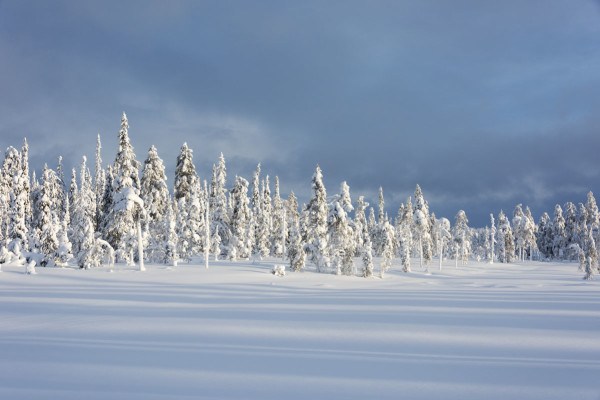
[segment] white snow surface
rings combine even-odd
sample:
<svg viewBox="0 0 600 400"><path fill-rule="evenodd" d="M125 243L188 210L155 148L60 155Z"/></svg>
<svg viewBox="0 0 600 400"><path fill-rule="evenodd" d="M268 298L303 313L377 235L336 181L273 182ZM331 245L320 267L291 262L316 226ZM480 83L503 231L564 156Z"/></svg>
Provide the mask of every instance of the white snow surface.
<svg viewBox="0 0 600 400"><path fill-rule="evenodd" d="M308 271L277 277L270 272L278 260L255 263L216 261L208 270L199 262L175 267L148 264L146 273L125 265L87 270L71 268L37 268L38 275L25 275L25 267L7 263L0 274L0 399L321 399L585 399L600 399L600 281L583 281L575 263L474 264L455 269L452 261L446 262L442 271L402 273L397 265L381 279L327 275Z"/></svg>

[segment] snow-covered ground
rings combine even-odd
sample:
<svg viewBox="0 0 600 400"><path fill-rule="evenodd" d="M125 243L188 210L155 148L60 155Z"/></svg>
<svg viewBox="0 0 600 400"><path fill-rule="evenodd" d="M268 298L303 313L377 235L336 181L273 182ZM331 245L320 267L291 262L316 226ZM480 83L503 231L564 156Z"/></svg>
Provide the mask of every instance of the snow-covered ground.
<svg viewBox="0 0 600 400"><path fill-rule="evenodd" d="M561 399L600 399L600 281L583 281L575 264L524 263L507 265L475 263L456 269L450 261L440 273L435 266L430 276L419 271L403 275L397 266L382 279L362 279L305 272L276 277L270 273L273 263L233 263L213 262L209 271L199 264L171 268L149 264L145 273L119 264L112 273L107 269L37 268L38 275L24 275L25 267L4 265L0 274L0 399L178 399L182 398L289 399Z"/></svg>

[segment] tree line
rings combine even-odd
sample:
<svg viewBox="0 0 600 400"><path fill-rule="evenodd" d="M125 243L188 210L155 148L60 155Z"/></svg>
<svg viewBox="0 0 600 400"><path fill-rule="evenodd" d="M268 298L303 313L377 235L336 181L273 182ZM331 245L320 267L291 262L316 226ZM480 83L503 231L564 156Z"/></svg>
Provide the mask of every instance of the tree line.
<svg viewBox="0 0 600 400"><path fill-rule="evenodd" d="M491 213L489 227L476 229L469 227L466 213L462 209L456 214L453 226L447 218L438 218L432 213L420 187L399 208L395 217L391 219L385 209L384 192L380 187L377 208L370 206L361 195L353 202L347 182L341 183L338 193L328 196L321 169L317 166L312 179L312 195L308 203L300 207L293 191L285 200L281 197L278 177L274 177L273 192L269 176L262 176L260 163L252 177L252 183L238 175L228 188L226 162L222 154L213 166L210 182L200 179L195 169L192 149L184 143L177 158L172 193L167 184L164 163L152 145L143 164L138 161L129 138L127 116L123 112L119 134L119 147L113 163L104 167L101 156L101 141L98 135L93 177L85 155L79 168L72 170L67 181L61 157L54 169L45 165L40 178L29 171L29 148L26 139L20 151L11 146L6 150L0 177L0 263L33 260L40 266L58 266L75 263L82 268L90 268L117 261L131 264L145 261L177 265L178 261L190 262L195 255L232 260L261 259L268 256L286 259L293 271L301 271L309 262L319 272L369 277L375 274L374 257L379 258L379 275L383 276L396 258L403 272L410 272L413 260L417 259L421 268L427 270L437 257L441 270L443 258L453 258L456 265L475 259L507 263L528 259L578 260L586 279L591 279L598 269L596 243L600 229L600 214L593 194L588 192L587 203L556 205L553 218L544 212L536 225L529 208L516 205L511 219L502 211L495 217Z"/></svg>

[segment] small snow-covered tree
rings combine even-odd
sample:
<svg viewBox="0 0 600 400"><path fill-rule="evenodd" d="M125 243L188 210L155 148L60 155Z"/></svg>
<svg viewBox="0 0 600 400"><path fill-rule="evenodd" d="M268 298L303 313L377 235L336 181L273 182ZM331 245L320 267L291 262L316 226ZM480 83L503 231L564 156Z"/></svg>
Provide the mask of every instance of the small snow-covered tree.
<svg viewBox="0 0 600 400"><path fill-rule="evenodd" d="M213 168L213 174L210 187L210 214L212 218L212 231L218 231L218 236L220 239L221 250L226 249L231 235L228 207L226 184L226 167L225 158L221 152L218 163Z"/></svg>
<svg viewBox="0 0 600 400"><path fill-rule="evenodd" d="M450 223L448 219L444 218L436 219L435 224L436 237L438 242L436 248L437 246L439 257L439 270L442 271L442 263L444 255L444 249L446 248L452 237Z"/></svg>
<svg viewBox="0 0 600 400"><path fill-rule="evenodd" d="M260 214L258 238L259 249L261 259L270 255L270 248L272 225L272 206L270 190L269 176L267 175L261 184L262 188L262 194L261 199L262 201Z"/></svg>
<svg viewBox="0 0 600 400"><path fill-rule="evenodd" d="M413 217L413 221L414 223L415 235L418 239L421 262L427 266L432 259L432 239L430 233L430 228L429 224L430 220L429 215L429 207L427 201L426 201L419 185L417 184L414 195L415 199L414 212L420 211L423 214L422 218ZM420 226L415 225L417 221L420 221Z"/></svg>
<svg viewBox="0 0 600 400"><path fill-rule="evenodd" d="M248 247L249 243L247 236L249 231L248 227L251 220L251 211L249 206L248 191L248 181L242 177L236 176L234 186L231 192L231 197L233 205L233 210L231 218L231 228L232 236L230 242L230 247L229 256L233 261L238 257L244 259L249 259L251 249Z"/></svg>
<svg viewBox="0 0 600 400"><path fill-rule="evenodd" d="M589 280L593 279L593 276L597 273L598 267L598 256L595 241L593 237L593 231L589 229L586 239L586 247L584 268L585 274L584 279Z"/></svg>
<svg viewBox="0 0 600 400"><path fill-rule="evenodd" d="M536 238L537 242L537 246L539 250L544 257L549 258L553 257L553 233L552 222L547 212L544 212L540 218L538 225Z"/></svg>
<svg viewBox="0 0 600 400"><path fill-rule="evenodd" d="M368 223L366 217L365 211L369 205L364 199L364 196L359 196L357 202L354 221L355 226L355 230L356 250L357 248L356 256L360 255L364 253L364 248L366 245L368 238L369 245L371 248L371 258L372 256L372 244L368 228Z"/></svg>
<svg viewBox="0 0 600 400"><path fill-rule="evenodd" d="M403 270L404 273L411 272L411 250L413 246L412 226L413 212L411 199L409 197L406 204L400 207L402 212L399 211L399 213L396 230L397 244L397 251L399 255Z"/></svg>
<svg viewBox="0 0 600 400"><path fill-rule="evenodd" d="M6 186L8 201L8 205L6 223L6 236L8 243L8 250L13 252L19 258L22 250L27 250L28 246L28 240L27 211L29 200L29 194L26 188L27 184L22 165L22 159L20 154L15 148L11 146L6 151L2 169L2 173Z"/></svg>
<svg viewBox="0 0 600 400"><path fill-rule="evenodd" d="M165 217L163 220L164 236L167 240L164 244L164 256L163 263L169 265L176 266L179 258L178 251L178 240L176 230L176 217L177 213L175 200L170 198L167 204Z"/></svg>
<svg viewBox="0 0 600 400"><path fill-rule="evenodd" d="M468 226L468 220L466 214L463 210L459 210L455 218L455 223L453 229L452 236L458 250L458 254L456 254L456 260L460 259L463 265L465 265L469 258L471 250L471 238L470 229Z"/></svg>
<svg viewBox="0 0 600 400"><path fill-rule="evenodd" d="M58 187L56 173L45 165L43 171L41 194L33 206L39 211L39 216L36 227L40 244L40 251L44 256L43 265L48 265L53 266L57 258L57 253L59 246L58 236L59 226L58 222L59 218L60 204L57 203L58 199Z"/></svg>
<svg viewBox="0 0 600 400"><path fill-rule="evenodd" d="M95 160L94 194L96 202L95 208L96 212L94 223L97 231L101 231L102 223L102 215L104 208L103 199L104 201L105 180L106 182L105 173L102 166L101 150L102 148L101 144L100 135L99 133L97 136Z"/></svg>
<svg viewBox="0 0 600 400"><path fill-rule="evenodd" d="M490 213L490 218L491 224L489 242L490 247L489 264L493 264L495 257L495 252L496 236L497 232L495 224L494 215Z"/></svg>
<svg viewBox="0 0 600 400"><path fill-rule="evenodd" d="M565 246L565 251L564 256L568 259L572 259L577 255L572 254L569 250L572 244L579 244L576 238L577 226L577 208L573 202L567 202L564 207L564 211L563 215L565 220L565 235L566 239Z"/></svg>
<svg viewBox="0 0 600 400"><path fill-rule="evenodd" d="M510 263L514 259L515 253L514 240L510 223L508 219L501 209L498 218L498 229L497 231L498 237L497 241L498 245L498 257L500 262L506 263Z"/></svg>
<svg viewBox="0 0 600 400"><path fill-rule="evenodd" d="M302 240L302 235L300 227L300 220L297 211L297 202L294 193L292 192L288 201L288 211L290 232L289 237L289 243L287 247L287 256L290 263L290 267L293 271L297 272L303 269L305 265L306 256Z"/></svg>
<svg viewBox="0 0 600 400"><path fill-rule="evenodd" d="M386 219L381 227L381 232L382 248L380 270L380 275L383 279L385 272L390 270L394 256L394 244L395 240L394 235L394 229L392 225Z"/></svg>
<svg viewBox="0 0 600 400"><path fill-rule="evenodd" d="M146 257L153 262L161 262L166 258L165 253L167 246L168 239L165 229L165 219L169 205L170 197L166 181L167 181L163 160L159 156L155 146L151 146L144 164L142 175L140 182L140 196L144 203L147 219L146 224L146 236L145 241L147 245Z"/></svg>
<svg viewBox="0 0 600 400"><path fill-rule="evenodd" d="M331 256L332 265L338 275L355 275L353 260L355 249L354 233L349 224L347 213L353 209L350 199L349 188L345 181L341 185L341 190L339 195L335 196L329 208L328 227L329 247L329 253Z"/></svg>
<svg viewBox="0 0 600 400"><path fill-rule="evenodd" d="M282 200L280 194L279 178L276 175L275 182L273 200L271 235L271 255L278 257L283 257L284 255L287 236L287 228L286 211Z"/></svg>
<svg viewBox="0 0 600 400"><path fill-rule="evenodd" d="M365 242L362 246L362 253L363 273L363 277L368 278L373 276L374 268L373 261L372 248L372 244L369 235L367 235Z"/></svg>
<svg viewBox="0 0 600 400"><path fill-rule="evenodd" d="M557 204L555 207L553 223L552 224L552 239L553 237L552 250L553 258L558 259L563 259L566 251L567 241L565 222L561 206Z"/></svg>
<svg viewBox="0 0 600 400"><path fill-rule="evenodd" d="M322 172L319 166L317 166L312 181L312 187L313 195L306 209L307 213L307 233L306 250L310 259L316 266L318 272L323 272L329 265L328 243L327 230L328 208L326 190L324 185Z"/></svg>

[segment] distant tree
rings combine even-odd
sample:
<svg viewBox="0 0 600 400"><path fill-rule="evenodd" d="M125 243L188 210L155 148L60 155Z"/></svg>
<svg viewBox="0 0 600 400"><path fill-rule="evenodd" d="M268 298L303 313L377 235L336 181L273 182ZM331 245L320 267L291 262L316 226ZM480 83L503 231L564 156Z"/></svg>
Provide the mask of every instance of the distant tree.
<svg viewBox="0 0 600 400"><path fill-rule="evenodd" d="M328 210L326 190L324 185L322 171L318 165L312 179L312 187L313 195L306 209L308 218L307 225L307 233L306 250L311 260L316 266L318 272L322 272L329 267L327 228Z"/></svg>
<svg viewBox="0 0 600 400"><path fill-rule="evenodd" d="M563 259L565 255L568 240L566 232L565 220L563 216L562 208L557 204L555 207L553 223L552 224L552 236L553 240L552 247L552 252L553 258L558 259Z"/></svg>
<svg viewBox="0 0 600 400"><path fill-rule="evenodd" d="M493 264L495 256L495 247L496 241L497 243L496 236L497 232L495 224L494 215L490 213L490 219L491 223L490 232L489 245L490 243L490 255L489 260L490 264Z"/></svg>
<svg viewBox="0 0 600 400"><path fill-rule="evenodd" d="M133 147L130 142L128 131L129 126L127 116L123 113L121 121L121 128L119 132L119 149L113 167L114 179L112 183L112 207L107 218L107 227L106 231L108 242L116 251L119 258L131 265L133 264L133 254L137 244L136 223L142 216L142 211L138 207L140 203L139 190L140 186L139 177L139 163L136 159Z"/></svg>
<svg viewBox="0 0 600 400"><path fill-rule="evenodd" d="M248 247L249 243L247 236L249 231L248 226L251 220L251 211L249 206L248 191L248 181L242 177L236 176L234 186L231 192L231 197L233 205L233 210L231 218L231 229L232 235L230 243L231 250L229 252L230 259L234 260L238 257L244 259L249 259L251 249Z"/></svg>
<svg viewBox="0 0 600 400"><path fill-rule="evenodd" d="M161 262L165 260L165 253L168 239L165 229L165 220L170 201L170 197L167 185L167 178L163 161L159 156L155 146L151 146L144 164L142 175L140 182L140 196L144 203L147 219L146 236L147 246L146 257L153 262Z"/></svg>
<svg viewBox="0 0 600 400"><path fill-rule="evenodd" d="M38 210L39 216L35 227L38 232L38 236L40 243L40 250L44 257L44 265L53 266L58 258L59 239L58 241L60 203L59 192L58 179L54 171L49 168L45 165L43 170L41 194L34 204L34 208Z"/></svg>
<svg viewBox="0 0 600 400"><path fill-rule="evenodd" d="M411 250L413 246L413 232L412 228L413 222L413 210L410 196L407 201L406 205L401 206L402 215L399 215L399 220L397 224L396 230L397 244L398 252L404 273L411 272L411 266L410 262L411 258Z"/></svg>
<svg viewBox="0 0 600 400"><path fill-rule="evenodd" d="M94 220L94 225L97 231L101 231L102 223L102 215L104 208L104 193L106 181L105 172L102 166L101 150L102 148L101 144L100 135L98 134L97 138L96 147L95 166L94 189L94 195L96 202L95 208L96 210L96 214Z"/></svg>
<svg viewBox="0 0 600 400"><path fill-rule="evenodd" d="M331 256L332 266L338 275L355 275L353 260L355 249L354 233L349 223L347 213L354 210L350 200L349 188L345 181L341 183L340 194L335 196L329 207L328 226L329 248L329 253Z"/></svg>
<svg viewBox="0 0 600 400"><path fill-rule="evenodd" d="M442 271L442 265L444 250L447 246L452 238L451 226L449 220L445 218L436 219L435 224L436 237L438 242L436 248L437 246L439 257L439 270Z"/></svg>
<svg viewBox="0 0 600 400"><path fill-rule="evenodd" d="M293 192L291 192L287 202L288 206L288 217L290 230L289 237L289 243L287 247L287 256L290 263L290 267L293 271L297 272L303 269L305 265L306 255L303 246L299 215L296 208L298 208L296 198Z"/></svg>
<svg viewBox="0 0 600 400"><path fill-rule="evenodd" d="M452 233L453 239L455 243L455 247L458 249L458 253L456 255L456 260L460 259L463 265L467 264L471 251L471 238L470 229L468 226L468 220L466 214L463 210L459 210L455 218L455 222Z"/></svg>
<svg viewBox="0 0 600 400"><path fill-rule="evenodd" d="M394 229L390 223L386 219L381 227L382 249L381 261L380 270L380 275L382 279L385 273L391 269L392 263L394 256L394 244L395 240L394 235Z"/></svg>
<svg viewBox="0 0 600 400"><path fill-rule="evenodd" d="M426 266L428 265L432 258L432 240L430 235L429 218L429 209L428 204L424 198L422 191L419 185L417 185L415 191L415 200L413 220L414 237L417 239L419 255L422 264Z"/></svg>
<svg viewBox="0 0 600 400"><path fill-rule="evenodd" d="M540 218L537 230L536 240L539 251L547 258L552 258L553 254L553 231L552 222L547 212L544 212Z"/></svg>
<svg viewBox="0 0 600 400"><path fill-rule="evenodd" d="M8 207L6 211L6 236L8 243L8 250L13 252L17 257L21 256L21 251L28 249L28 240L27 211L29 199L28 186L22 165L22 159L20 154L15 148L11 146L6 151L2 169L2 173L5 183L6 196L8 197Z"/></svg>
<svg viewBox="0 0 600 400"><path fill-rule="evenodd" d="M209 201L210 203L210 214L212 218L212 232L217 231L220 240L221 251L227 248L231 234L228 207L226 184L226 167L225 158L221 152L218 163L213 168L213 176L211 181Z"/></svg>
<svg viewBox="0 0 600 400"><path fill-rule="evenodd" d="M285 248L287 237L287 226L286 211L284 207L284 204L280 196L279 178L276 175L275 182L273 200L271 235L271 255L278 257L283 257L285 252Z"/></svg>
<svg viewBox="0 0 600 400"><path fill-rule="evenodd" d="M499 261L505 263L509 263L513 261L515 254L514 240L510 223L503 211L500 211L498 218L498 228L497 233L498 237L497 241L498 245L498 255Z"/></svg>
<svg viewBox="0 0 600 400"><path fill-rule="evenodd" d="M374 267L373 265L372 246L371 241L369 235L366 235L366 241L362 247L363 277L369 278L373 276Z"/></svg>
<svg viewBox="0 0 600 400"><path fill-rule="evenodd" d="M371 253L372 251L372 245L368 228L368 223L366 217L365 211L370 204L364 201L364 196L359 196L357 202L354 221L355 227L355 235L357 254L355 255L363 254L365 250L365 247L368 241Z"/></svg>

